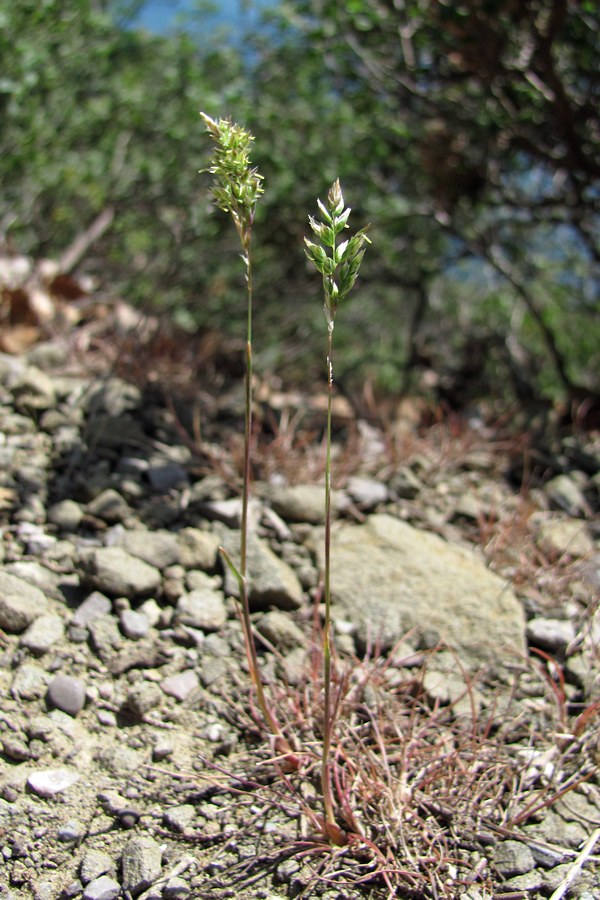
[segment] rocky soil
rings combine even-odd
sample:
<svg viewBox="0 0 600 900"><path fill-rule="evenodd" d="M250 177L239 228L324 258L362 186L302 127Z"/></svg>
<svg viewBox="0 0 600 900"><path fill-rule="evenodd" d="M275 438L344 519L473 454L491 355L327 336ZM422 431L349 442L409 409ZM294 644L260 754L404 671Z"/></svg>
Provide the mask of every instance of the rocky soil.
<svg viewBox="0 0 600 900"><path fill-rule="evenodd" d="M340 407L337 422L333 593L339 668L360 691L342 707L343 772L355 772L347 796L357 801L356 821L381 851L354 837L347 848L327 848L314 834L319 800L313 765L284 777L272 762L253 705L231 579L221 566L220 544L236 555L239 539L239 384L210 397L198 387L203 427L201 439L190 426L193 393L172 403L107 366L88 371L69 343L58 339L0 359L0 898L15 900L245 897L249 898L328 897L600 898L600 798L597 725L600 706L600 437L571 434L531 447L486 428L481 421L438 423L425 430L402 418L384 431ZM319 726L307 696L317 682L314 603L319 599L324 491L313 479L323 463L314 404L266 391L260 396L269 437L258 439L250 548L251 598L267 682L309 761ZM394 731L387 761L375 770L376 732ZM444 765L453 776L442 786Z"/></svg>

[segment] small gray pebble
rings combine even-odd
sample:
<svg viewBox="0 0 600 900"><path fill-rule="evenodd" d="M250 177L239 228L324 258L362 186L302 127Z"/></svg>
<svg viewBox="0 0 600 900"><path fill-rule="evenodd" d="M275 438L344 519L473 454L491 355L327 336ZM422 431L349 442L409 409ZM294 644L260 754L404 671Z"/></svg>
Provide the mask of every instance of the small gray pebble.
<svg viewBox="0 0 600 900"><path fill-rule="evenodd" d="M12 682L11 691L13 698L28 700L38 699L42 697L46 694L49 677L45 669L34 663L23 663L16 671Z"/></svg>
<svg viewBox="0 0 600 900"><path fill-rule="evenodd" d="M164 679L161 683L162 690L167 694L179 701L185 700L192 692L198 688L199 682L197 675L192 669L187 669L182 672Z"/></svg>
<svg viewBox="0 0 600 900"><path fill-rule="evenodd" d="M81 627L85 627L94 619L108 615L111 611L111 603L109 599L99 591L93 591L80 605L75 612L72 618L71 622L73 626Z"/></svg>
<svg viewBox="0 0 600 900"><path fill-rule="evenodd" d="M115 900L121 895L121 886L113 879L106 875L102 875L100 878L96 879L88 884L83 895L83 900Z"/></svg>
<svg viewBox="0 0 600 900"><path fill-rule="evenodd" d="M83 516L83 511L77 502L67 499L54 504L48 511L47 516L49 522L55 525L60 529L67 532L72 532L76 531L80 524Z"/></svg>
<svg viewBox="0 0 600 900"><path fill-rule="evenodd" d="M51 882L43 881L38 881L35 885L34 894L35 900L55 900L55 887Z"/></svg>
<svg viewBox="0 0 600 900"><path fill-rule="evenodd" d="M129 609L121 611L119 618L121 630L125 636L132 640L138 640L146 636L149 630L149 622L145 615Z"/></svg>
<svg viewBox="0 0 600 900"><path fill-rule="evenodd" d="M8 734L2 741L2 749L4 754L11 759L20 762L31 758L31 752L28 743L22 736Z"/></svg>
<svg viewBox="0 0 600 900"><path fill-rule="evenodd" d="M111 858L107 853L93 848L85 852L80 865L80 875L81 879L84 884L95 881L101 876L109 873L113 867L113 862Z"/></svg>
<svg viewBox="0 0 600 900"><path fill-rule="evenodd" d="M152 466L148 468L147 477L152 487L161 492L165 492L178 487L188 481L187 471L177 463L166 463Z"/></svg>
<svg viewBox="0 0 600 900"><path fill-rule="evenodd" d="M72 769L62 768L38 770L31 773L27 780L27 786L37 795L45 798L52 797L66 790L78 781L80 777L78 773Z"/></svg>
<svg viewBox="0 0 600 900"><path fill-rule="evenodd" d="M169 808L163 811L163 821L169 828L182 833L191 823L194 820L196 813L195 807L189 803Z"/></svg>
<svg viewBox="0 0 600 900"><path fill-rule="evenodd" d="M121 826L126 829L134 827L140 819L140 814L138 811L131 808L123 808L118 811L117 817Z"/></svg>
<svg viewBox="0 0 600 900"><path fill-rule="evenodd" d="M191 890L186 881L179 877L175 876L168 880L163 890L163 897L167 900L185 900L191 895Z"/></svg>
<svg viewBox="0 0 600 900"><path fill-rule="evenodd" d="M174 752L175 747L170 739L164 738L159 738L153 748L152 753L152 757L154 761L161 761L171 756Z"/></svg>
<svg viewBox="0 0 600 900"><path fill-rule="evenodd" d="M527 635L530 642L537 646L553 651L564 651L569 644L575 639L576 632L573 623L569 620L557 619L542 617L534 617L527 623Z"/></svg>
<svg viewBox="0 0 600 900"><path fill-rule="evenodd" d="M140 682L132 687L129 691L127 697L127 708L136 718L141 719L152 709L158 706L164 698L159 687L154 682Z"/></svg>
<svg viewBox="0 0 600 900"><path fill-rule="evenodd" d="M67 713L72 716L75 716L83 709L86 699L85 683L80 679L65 675L57 675L51 682L48 688L47 699L51 705Z"/></svg>
<svg viewBox="0 0 600 900"><path fill-rule="evenodd" d="M117 719L115 713L109 710L104 710L102 709L97 711L97 717L98 721L102 726L109 727L115 727L117 724Z"/></svg>
<svg viewBox="0 0 600 900"><path fill-rule="evenodd" d="M535 861L529 847L520 841L506 840L498 844L494 852L494 863L499 873L506 878L525 874L531 872L535 867Z"/></svg>
<svg viewBox="0 0 600 900"><path fill-rule="evenodd" d="M106 522L111 524L124 521L131 514L131 510L125 499L116 491L112 488L108 488L95 497L87 506L87 511L92 515L104 520Z"/></svg>
<svg viewBox="0 0 600 900"><path fill-rule="evenodd" d="M20 639L20 645L31 651L33 654L40 655L45 653L57 642L62 639L64 632L64 626L62 618L58 615L49 613L38 618L29 626Z"/></svg>
<svg viewBox="0 0 600 900"><path fill-rule="evenodd" d="M58 840L62 842L68 842L80 840L85 834L85 828L82 823L76 820L70 820L58 829L57 836Z"/></svg>
<svg viewBox="0 0 600 900"><path fill-rule="evenodd" d="M158 843L152 837L134 837L123 847L122 861L123 887L135 895L149 887L157 880L160 875L162 860L162 852Z"/></svg>

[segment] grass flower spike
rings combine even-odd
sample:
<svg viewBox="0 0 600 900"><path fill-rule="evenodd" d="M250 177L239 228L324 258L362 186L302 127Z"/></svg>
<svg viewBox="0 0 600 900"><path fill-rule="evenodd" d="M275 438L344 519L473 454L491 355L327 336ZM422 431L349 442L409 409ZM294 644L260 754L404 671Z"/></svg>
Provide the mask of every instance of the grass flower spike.
<svg viewBox="0 0 600 900"><path fill-rule="evenodd" d="M348 226L350 208L344 209L344 199L338 178L328 191L327 206L318 199L318 205L324 221L319 221L309 215L309 224L319 243L305 239L306 253L323 277L324 307L328 329L327 364L328 396L326 436L324 581L325 616L323 632L323 673L324 691L323 740L321 762L321 781L325 815L324 831L333 843L344 844L344 834L335 821L331 781L330 759L333 727L331 636L331 430L333 384L333 333L338 304L347 297L356 280L366 247L370 241L367 235L368 226L362 229L349 239L338 243L338 237Z"/></svg>
<svg viewBox="0 0 600 900"><path fill-rule="evenodd" d="M357 232L351 239L337 243L338 236L347 228L351 209L344 209L344 199L338 178L328 191L327 206L317 200L323 219L322 223L309 215L309 223L320 243L314 243L305 237L306 253L323 277L324 299L324 308L328 324L332 329L337 309L338 303L345 299L355 283L366 247L370 241L367 235L368 226Z"/></svg>
<svg viewBox="0 0 600 900"><path fill-rule="evenodd" d="M213 198L218 208L231 214L239 234L245 253L249 253L251 241L251 234L256 204L263 192L262 177L255 168L251 168L249 155L251 146L254 139L250 133L237 124L227 119L214 120L201 111L200 115L216 145L211 166L206 171L215 176L215 184L213 188Z"/></svg>

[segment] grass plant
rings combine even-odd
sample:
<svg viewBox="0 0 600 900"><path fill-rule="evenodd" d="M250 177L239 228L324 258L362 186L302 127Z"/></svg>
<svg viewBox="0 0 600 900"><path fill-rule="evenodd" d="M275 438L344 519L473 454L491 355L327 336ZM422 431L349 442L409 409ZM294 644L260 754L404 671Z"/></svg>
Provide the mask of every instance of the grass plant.
<svg viewBox="0 0 600 900"><path fill-rule="evenodd" d="M325 831L334 842L338 843L344 839L335 821L331 782L330 757L331 752L333 721L331 688L332 682L331 615L331 433L333 386L333 338L336 315L339 303L345 300L355 283L365 250L365 244L370 242L366 234L367 228L360 229L352 238L340 242L339 237L347 227L351 209L345 207L340 183L338 178L328 192L326 205L318 200L322 221L309 217L310 226L318 242L305 238L306 254L321 274L323 281L324 309L327 325L327 354L326 359L328 392L326 436L325 492L324 598L325 602L325 620L323 630L323 675L324 699L321 780L325 812Z"/></svg>
<svg viewBox="0 0 600 900"><path fill-rule="evenodd" d="M253 312L253 271L252 232L257 202L263 192L262 177L250 162L250 150L254 138L247 130L227 119L215 120L201 111L201 117L215 145L212 162L207 171L214 176L213 198L217 207L232 216L241 244L246 286L246 342L244 455L239 567L222 547L221 552L239 587L241 620L250 675L261 712L273 737L276 751L284 755L286 768L295 767L295 761L288 742L285 738L265 692L260 671L251 621L247 564L248 532L248 517L251 475L251 455L253 396L252 316Z"/></svg>
<svg viewBox="0 0 600 900"><path fill-rule="evenodd" d="M264 829L266 853L245 856L224 875L218 874L205 884L203 896L222 897L232 885L237 895L293 856L302 870L303 885L293 896L317 896L323 887L345 891L337 896L372 896L451 899L473 889L471 896L491 897L496 877L486 849L511 836L535 845L537 840L518 828L597 776L597 701L579 711L575 719L562 674L548 654L539 653L543 663L514 659L514 698L505 695L501 714L496 713L495 700L479 709L479 682L464 672L465 695L445 703L431 696L424 677L441 647L406 656L395 650L384 657L375 646L340 675L332 639L331 572L333 338L337 311L354 286L369 238L366 227L343 240L349 217L339 180L332 184L325 202L318 201L321 218L308 217L314 238L305 238L306 254L322 277L327 336L327 407L325 459L324 624L315 606L313 647L306 679L295 685L264 679L259 664L251 615L247 564L252 438L252 310L253 298L252 229L256 205L262 193L262 178L250 163L251 134L230 121L200 114L217 148L208 171L216 177L213 195L217 207L232 215L241 242L247 292L247 320L242 511L239 564L221 552L239 587L239 611L249 671L264 725L276 752L246 768L247 757L224 766L208 759L211 784L235 800L238 829L223 838L222 853L250 836L254 843L260 820L267 817L282 824L279 843L272 841L273 829ZM428 449L437 467L450 467L463 461L471 437L438 428ZM488 554L504 555L508 531L495 538L503 524L494 518L481 536ZM227 697L228 709L246 735L256 720L246 704ZM525 721L517 695L536 699ZM280 435L282 459L293 456L293 445ZM297 834L290 836L286 826L296 819ZM271 778L273 762L279 777ZM519 526L525 531L529 514Z"/></svg>

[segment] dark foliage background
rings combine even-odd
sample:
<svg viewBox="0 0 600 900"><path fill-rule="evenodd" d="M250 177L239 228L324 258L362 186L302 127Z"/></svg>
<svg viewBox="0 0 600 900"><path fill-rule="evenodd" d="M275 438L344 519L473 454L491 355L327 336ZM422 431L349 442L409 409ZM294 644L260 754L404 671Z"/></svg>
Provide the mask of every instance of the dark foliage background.
<svg viewBox="0 0 600 900"><path fill-rule="evenodd" d="M279 370L290 378L320 373L324 333L318 286L301 249L308 216L338 174L357 227L371 221L373 244L363 266L360 288L337 320L338 377L350 390L368 380L381 392L425 385L453 407L490 395L505 401L547 398L578 402L600 389L599 241L600 167L600 11L595 0L403 0L299 0L283 3L252 33L209 34L205 15L199 10L183 31L166 36L147 34L134 25L137 5L94 0L21 0L0 10L0 179L0 233L8 248L38 256L57 256L98 218L105 224L79 267L133 302L164 313L186 329L212 328L234 336L242 333L245 321L236 235L226 218L210 208L207 176L198 175L211 151L197 112L232 116L256 134L255 159L266 180L255 232L257 292L255 340L258 368Z"/></svg>

